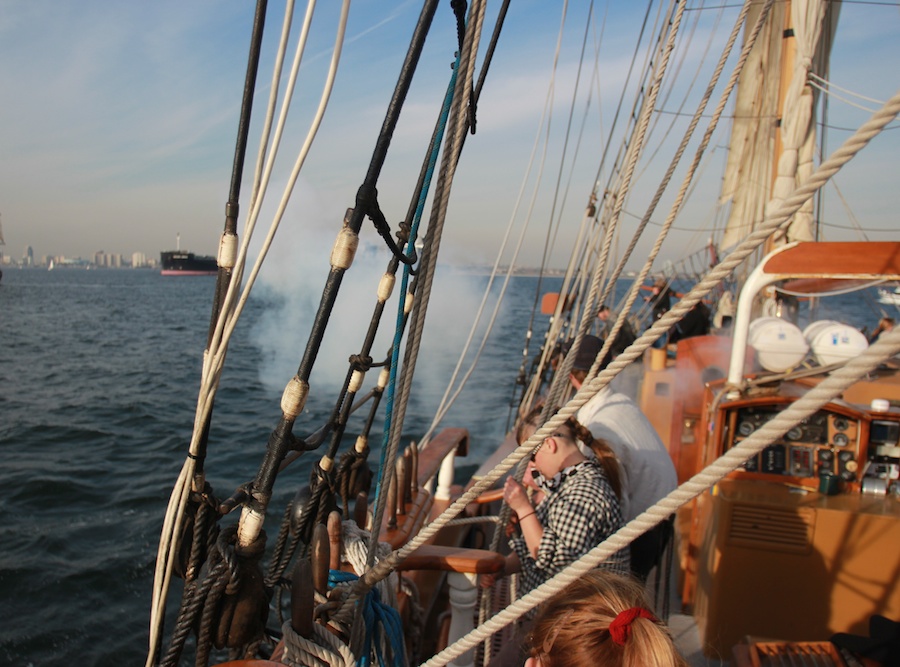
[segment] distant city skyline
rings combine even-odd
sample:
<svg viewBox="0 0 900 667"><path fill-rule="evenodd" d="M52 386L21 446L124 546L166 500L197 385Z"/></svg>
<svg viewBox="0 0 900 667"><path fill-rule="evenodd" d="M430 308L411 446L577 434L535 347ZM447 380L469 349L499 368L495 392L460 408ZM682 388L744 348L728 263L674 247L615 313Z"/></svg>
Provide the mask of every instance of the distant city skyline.
<svg viewBox="0 0 900 667"><path fill-rule="evenodd" d="M4 257L19 257L28 244L39 254L87 258L100 249L125 256L137 251L153 257L174 246L179 232L182 247L199 254L215 254L223 227L253 6L244 0L186 4L170 0L112 5L101 0L63 0L53 3L11 3L0 17L0 86L4 91L4 121L0 126L0 211L5 238ZM520 191L532 196L522 184L548 93L562 5L533 0L513 4L477 110L477 134L468 137L453 189L443 248L462 262L491 263ZM353 1L344 50L329 107L297 185L278 242L305 249L300 228L332 239L363 178L421 3L407 1L390 6L371 0ZM598 172L597 167L645 10L629 2L595 6L592 30L602 56L592 80L602 82L602 106L588 82L582 81L576 113L593 112L583 122L584 142L577 158L549 155L541 183L548 196L538 198L521 263L539 265L548 220L562 215L579 221ZM404 216L443 91L449 78L457 31L448 3L441 2L379 184L379 202L392 227ZM859 238L855 226L874 241L895 236L898 201L894 161L900 147L900 133L893 128L865 151L835 179L842 190L829 189L824 196L823 234L832 241ZM834 84L872 98L861 105L871 109L896 91L897 77L884 74L900 54L900 14L892 7L843 2L832 72ZM268 225L319 97L334 38L338 3L318 7L291 114L300 128L287 131L259 225ZM553 134L565 133L589 2L570 2L555 75ZM685 71L715 59L721 40L703 52L714 21L733 22L738 7L689 12L695 42L679 55ZM258 137L272 63L268 54L262 62L242 190L239 226L249 213ZM827 151L831 151L871 114L842 91L830 100ZM675 252L688 253L705 245L715 213L689 200L686 216L673 232ZM696 180L694 200L715 201L724 134L714 140L708 169ZM660 127L690 112L692 102L681 108L676 94L661 103ZM624 225L630 230L643 212L645 196L636 192L626 204ZM576 234L573 223L556 242L551 265L560 265ZM272 1L266 47L278 38L280 4ZM654 167L640 166L637 188L658 178ZM574 178L554 200L554 183L570 172ZM378 241L367 221L364 239ZM653 217L658 224L666 215L662 207ZM639 248L645 257L652 237Z"/></svg>

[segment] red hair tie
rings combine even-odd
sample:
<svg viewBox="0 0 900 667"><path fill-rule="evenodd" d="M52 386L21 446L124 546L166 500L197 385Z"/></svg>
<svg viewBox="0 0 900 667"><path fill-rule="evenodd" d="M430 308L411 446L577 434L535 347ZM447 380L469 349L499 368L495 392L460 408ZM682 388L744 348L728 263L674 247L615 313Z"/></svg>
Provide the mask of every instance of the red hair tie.
<svg viewBox="0 0 900 667"><path fill-rule="evenodd" d="M632 607L619 613L609 626L609 631L613 640L617 645L624 646L631 634L631 625L634 620L639 617L648 619L654 622L658 622L656 618L651 612L644 608L640 607Z"/></svg>

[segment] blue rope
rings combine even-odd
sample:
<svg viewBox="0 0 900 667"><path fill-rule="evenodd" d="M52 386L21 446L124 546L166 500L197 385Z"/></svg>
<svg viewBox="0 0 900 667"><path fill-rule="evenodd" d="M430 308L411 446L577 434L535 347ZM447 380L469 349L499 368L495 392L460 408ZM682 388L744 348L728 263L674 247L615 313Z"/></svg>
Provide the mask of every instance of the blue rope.
<svg viewBox="0 0 900 667"><path fill-rule="evenodd" d="M371 654L373 647L380 667L406 667L405 647L400 616L397 610L381 601L380 592L373 587L362 601L361 610L365 628L365 636L362 654L358 661L359 667L369 667L371 660ZM358 576L352 573L336 570L329 570L329 585L332 589L338 584L357 580ZM381 649L381 635L386 637L393 659L390 663L387 663Z"/></svg>
<svg viewBox="0 0 900 667"><path fill-rule="evenodd" d="M379 468L380 472L376 485L374 504L377 504L384 477L385 462L391 428L399 353L402 340L405 297L408 285L411 267L404 264L400 290L394 340L392 348L389 378L386 394L385 416ZM419 196L410 235L405 252L408 256L413 251L419 227L433 176L450 111L459 65L460 56L457 52L457 58L445 96L438 125L438 129L432 149L425 178Z"/></svg>

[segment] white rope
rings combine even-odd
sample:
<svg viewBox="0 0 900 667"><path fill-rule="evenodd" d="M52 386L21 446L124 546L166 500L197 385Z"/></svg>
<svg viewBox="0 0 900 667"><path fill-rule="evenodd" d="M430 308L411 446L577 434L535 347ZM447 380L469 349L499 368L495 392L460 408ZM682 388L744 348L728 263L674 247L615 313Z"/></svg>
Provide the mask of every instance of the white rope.
<svg viewBox="0 0 900 667"><path fill-rule="evenodd" d="M258 192L254 193L253 206L245 228L245 234L210 345L204 354L202 376L189 452L172 492L163 525L157 556L151 600L149 648L146 666L151 667L155 661L157 648L161 636L166 600L172 576L184 512L195 480L196 460L204 427L208 420L223 367L229 341L281 218L288 198L320 124L332 89L343 42L350 0L344 0L331 65L318 110L296 162L280 208L239 301L235 306L234 298L241 280L250 239L261 206L262 194L267 187L275 151L263 175ZM304 46L307 27L299 44L297 57L289 85L291 92L299 69L299 60ZM286 47L289 31L288 27L283 30L278 54L283 54ZM276 135L276 144L280 141L286 114L284 108ZM293 6L292 1L286 6L284 24L290 25ZM310 0L307 13L307 22L311 21L315 0ZM274 105L275 95L270 99L270 108ZM280 71L280 55L275 70Z"/></svg>
<svg viewBox="0 0 900 667"><path fill-rule="evenodd" d="M643 284L672 226L703 155L740 75L772 4L774 0L769 0L761 11L753 29L748 36L730 77L720 97L719 102L696 151L694 159L689 167L666 221L659 233L653 248L620 309L619 315L605 341L599 356L602 360L609 351L637 298L638 291ZM636 247L638 239L645 229L673 174L704 111L744 23L751 4L748 0L744 5L733 27L705 93L695 112L678 148L664 176L623 257L610 280L601 299L605 300L625 266L625 260L630 257ZM596 373L596 363L587 376L589 377Z"/></svg>
<svg viewBox="0 0 900 667"><path fill-rule="evenodd" d="M342 523L342 530L343 550L342 561L347 562L358 575L366 571L368 547L371 537L371 533L358 527L355 521L347 520ZM397 574L393 572L388 578L380 581L376 584L382 599L387 605L397 608ZM390 556L392 549L388 543L378 541L375 550L376 562L380 562Z"/></svg>
<svg viewBox="0 0 900 667"><path fill-rule="evenodd" d="M606 223L606 230L600 254L589 291L585 301L586 306L574 340L553 381L546 404L547 408L558 403L569 383L568 377L578 348L594 319L600 293L600 286L606 267L614 234L618 227L625 201L629 192L636 167L645 146L646 135L674 46L683 17L686 4L682 2L677 5L662 52L660 60L654 74L649 93L644 101L639 120L629 148L629 155L620 182L611 213ZM604 354L612 345L614 334L608 336L604 346Z"/></svg>
<svg viewBox="0 0 900 667"><path fill-rule="evenodd" d="M603 359L610 349L646 278L676 218L702 158L728 102L732 91L737 84L741 73L772 6L774 0L768 0L760 12L756 22L747 38L702 139L697 149L693 160L686 173L666 220L663 224L648 258L626 297L612 331L607 337L598 359ZM720 58L706 96L698 107L673 161L670 165L662 184L654 197L652 204L642 219L626 255L628 257L636 246L637 237L647 225L668 181L674 172L674 168L705 108L715 83L723 70L727 58L744 22L751 3L747 1L744 5ZM596 362L587 377L596 373L598 366ZM625 267L623 261L617 269L617 273Z"/></svg>
<svg viewBox="0 0 900 667"><path fill-rule="evenodd" d="M398 450L402 427L416 365L433 284L434 272L439 252L450 192L467 126L466 113L472 87L477 50L480 39L486 5L485 0L477 0L471 4L459 65L460 74L456 81L449 124L450 132L443 152L439 178L437 183L427 237L427 243L419 271L422 284L417 288L416 305L411 314L408 324L410 330L406 345L402 374L399 381L387 450L383 458L386 472L384 483L389 482ZM383 516L386 493L379 493L376 499L373 525L380 526ZM364 586L371 585L375 580L369 581L370 571L361 576ZM368 563L373 560L370 549Z"/></svg>
<svg viewBox="0 0 900 667"><path fill-rule="evenodd" d="M879 105L883 105L884 101L857 93L853 91L839 86L812 71L809 71L808 76L816 82L822 85L817 87L828 95L832 88L833 89L850 95L857 98Z"/></svg>
<svg viewBox="0 0 900 667"><path fill-rule="evenodd" d="M296 667L355 667L356 661L349 647L338 638L335 634L319 623L313 623L313 628L316 641L305 638L295 632L289 620L282 625L285 650L282 659L286 664Z"/></svg>
<svg viewBox="0 0 900 667"><path fill-rule="evenodd" d="M557 44L547 92L532 150L520 187L518 195L509 220L489 278L466 341L461 351L456 365L430 425L420 440L422 447L426 444L465 387L480 359L497 319L532 217L546 160L548 143L545 139L544 147L528 211L502 283L501 289L475 355L457 388L453 389L484 311L504 253L506 249L534 162L546 118L548 131L552 116L552 108L559 57L564 32L565 18L568 4L567 0L563 4L561 21L557 37Z"/></svg>

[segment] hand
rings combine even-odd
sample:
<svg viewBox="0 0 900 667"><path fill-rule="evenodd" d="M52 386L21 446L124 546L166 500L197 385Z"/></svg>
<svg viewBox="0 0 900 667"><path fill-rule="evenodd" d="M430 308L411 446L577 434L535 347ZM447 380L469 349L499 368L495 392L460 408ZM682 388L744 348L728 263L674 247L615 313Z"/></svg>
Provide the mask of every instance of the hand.
<svg viewBox="0 0 900 667"><path fill-rule="evenodd" d="M534 480L533 472L536 468L534 462L530 461L527 464L525 472L523 478L523 482L524 486L530 488L534 491L540 491L540 488Z"/></svg>
<svg viewBox="0 0 900 667"><path fill-rule="evenodd" d="M506 562L504 559L504 568L500 571L496 573L490 573L481 575L479 579L479 586L484 589L492 588L497 581L506 575Z"/></svg>
<svg viewBox="0 0 900 667"><path fill-rule="evenodd" d="M526 491L524 486L516 481L513 477L507 477L504 487L504 499L517 516L521 517L533 511L531 504L527 496Z"/></svg>

